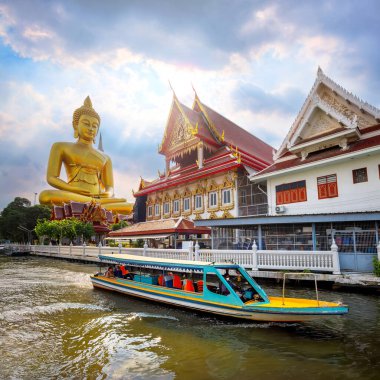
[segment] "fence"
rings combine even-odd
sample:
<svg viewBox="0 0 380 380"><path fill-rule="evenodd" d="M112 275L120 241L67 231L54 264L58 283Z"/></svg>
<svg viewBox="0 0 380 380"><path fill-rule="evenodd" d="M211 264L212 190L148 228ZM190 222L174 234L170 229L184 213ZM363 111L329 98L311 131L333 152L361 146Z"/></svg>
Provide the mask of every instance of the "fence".
<svg viewBox="0 0 380 380"><path fill-rule="evenodd" d="M238 264L247 269L254 270L266 269L267 270L305 270L327 272L331 272L334 274L340 274L340 265L339 261L338 248L334 241L330 251L294 251L272 250L258 250L256 243L254 242L251 249L247 250L222 250L200 249L198 243L190 245L188 249L156 249L150 248L145 244L143 248L104 247L100 245L97 247L82 245L84 246L73 246L33 245L28 248L32 254L78 259L89 261L99 261L98 255L102 255L121 253L145 257L160 258L178 260L192 260L204 262L232 262ZM378 249L380 258L380 243Z"/></svg>

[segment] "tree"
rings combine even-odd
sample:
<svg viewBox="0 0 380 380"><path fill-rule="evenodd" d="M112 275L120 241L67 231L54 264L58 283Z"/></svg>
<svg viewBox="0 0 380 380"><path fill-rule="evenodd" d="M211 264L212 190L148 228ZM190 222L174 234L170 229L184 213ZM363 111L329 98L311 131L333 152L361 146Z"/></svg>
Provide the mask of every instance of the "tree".
<svg viewBox="0 0 380 380"><path fill-rule="evenodd" d="M40 237L47 237L61 242L63 238L68 238L71 242L77 238L82 237L86 240L91 238L95 233L94 229L92 224L83 222L75 218L69 218L69 219L49 221L39 221L35 229L36 234Z"/></svg>
<svg viewBox="0 0 380 380"><path fill-rule="evenodd" d="M36 226L34 230L37 235L39 238L43 238L56 239L56 240L60 239L61 235L61 228L58 222L59 221L42 220L38 220Z"/></svg>
<svg viewBox="0 0 380 380"><path fill-rule="evenodd" d="M1 238L17 242L25 241L27 237L26 233L17 228L22 225L25 229L32 230L35 228L38 219L49 218L51 213L50 208L46 206L39 205L31 206L31 202L27 198L16 197L13 201L6 206L2 212L0 218L0 238Z"/></svg>
<svg viewBox="0 0 380 380"><path fill-rule="evenodd" d="M112 230L114 231L128 226L129 225L126 221L122 220L121 221L112 225Z"/></svg>

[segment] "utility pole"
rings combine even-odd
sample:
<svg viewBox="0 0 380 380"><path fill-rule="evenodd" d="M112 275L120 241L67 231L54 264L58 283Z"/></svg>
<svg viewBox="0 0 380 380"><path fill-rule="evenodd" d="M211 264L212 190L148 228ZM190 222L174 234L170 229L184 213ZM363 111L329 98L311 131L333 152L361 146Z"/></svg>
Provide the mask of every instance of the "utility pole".
<svg viewBox="0 0 380 380"><path fill-rule="evenodd" d="M37 192L35 192L34 195L34 207L36 204L36 200Z"/></svg>

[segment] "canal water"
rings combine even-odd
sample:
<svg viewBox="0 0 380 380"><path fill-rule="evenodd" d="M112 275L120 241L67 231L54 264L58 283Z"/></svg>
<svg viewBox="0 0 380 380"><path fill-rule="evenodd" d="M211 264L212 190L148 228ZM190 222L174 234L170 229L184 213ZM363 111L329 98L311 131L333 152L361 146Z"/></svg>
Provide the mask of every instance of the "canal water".
<svg viewBox="0 0 380 380"><path fill-rule="evenodd" d="M0 379L235 379L380 379L380 300L378 296L321 291L321 298L328 300L340 300L350 305L349 316L300 324L288 324L233 322L138 300L101 290L93 290L88 275L98 270L96 266L35 257L15 258L0 256ZM314 295L312 290L291 289L292 295ZM281 294L280 286L264 286L271 295Z"/></svg>

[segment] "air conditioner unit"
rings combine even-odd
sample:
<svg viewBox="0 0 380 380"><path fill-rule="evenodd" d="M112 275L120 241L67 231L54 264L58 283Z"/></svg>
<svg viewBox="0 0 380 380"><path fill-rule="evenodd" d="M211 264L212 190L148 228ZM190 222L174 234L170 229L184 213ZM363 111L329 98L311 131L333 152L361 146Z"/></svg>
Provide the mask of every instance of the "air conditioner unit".
<svg viewBox="0 0 380 380"><path fill-rule="evenodd" d="M276 206L275 208L275 212L278 213L284 213L286 209L285 208L284 206Z"/></svg>

